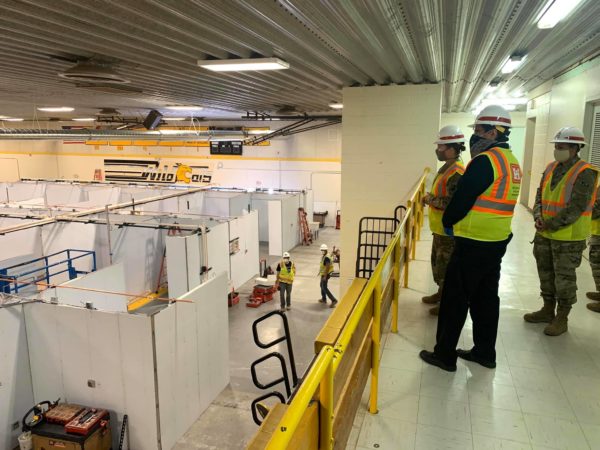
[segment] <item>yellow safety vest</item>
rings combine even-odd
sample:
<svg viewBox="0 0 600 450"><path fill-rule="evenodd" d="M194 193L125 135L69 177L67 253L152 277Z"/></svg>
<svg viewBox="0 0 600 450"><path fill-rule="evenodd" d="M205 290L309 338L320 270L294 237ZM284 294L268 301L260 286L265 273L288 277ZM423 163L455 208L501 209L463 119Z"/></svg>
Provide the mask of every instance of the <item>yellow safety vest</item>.
<svg viewBox="0 0 600 450"><path fill-rule="evenodd" d="M284 261L283 260L280 262L280 266L279 281L284 283L291 284L293 283L295 274L295 266L293 262L291 263L291 267L288 271L288 269Z"/></svg>
<svg viewBox="0 0 600 450"><path fill-rule="evenodd" d="M432 186L432 194L436 197L444 197L448 196L447 187L447 182L454 174L458 173L462 176L464 172L464 165L460 162L456 161L452 164L451 164L443 174L437 174ZM443 210L430 205L429 218L430 230L434 233L440 235L446 235L443 228L442 222Z"/></svg>
<svg viewBox="0 0 600 450"><path fill-rule="evenodd" d="M600 234L600 219L592 219L591 228L591 234L595 236L599 236ZM596 192L596 201L598 198L599 193L600 195L600 186L599 186ZM593 215L593 210L592 213Z"/></svg>
<svg viewBox="0 0 600 450"><path fill-rule="evenodd" d="M488 158L492 166L494 174L494 182L476 200L474 205L466 216L454 226L454 235L480 241L496 242L506 240L511 232L511 223L520 190L522 174L518 161L510 149L495 147L478 154L476 158L484 157Z"/></svg>
<svg viewBox="0 0 600 450"><path fill-rule="evenodd" d="M329 275L330 273L334 271L333 264L333 259L332 257L328 255L324 255L321 260L320 265L320 275L322 276ZM330 263L328 267L327 269L324 263L324 259L327 257L330 259Z"/></svg>
<svg viewBox="0 0 600 450"><path fill-rule="evenodd" d="M552 175L559 162L550 163L545 170L542 179L542 219L547 220L556 216L561 210L565 208L571 198L573 188L578 176L585 170L593 168L590 164L580 160L572 166L553 190L551 184ZM579 241L584 240L590 235L591 227L591 216L596 194L594 193L588 203L585 210L582 214L575 222L556 231L544 231L539 233L546 238L561 241Z"/></svg>

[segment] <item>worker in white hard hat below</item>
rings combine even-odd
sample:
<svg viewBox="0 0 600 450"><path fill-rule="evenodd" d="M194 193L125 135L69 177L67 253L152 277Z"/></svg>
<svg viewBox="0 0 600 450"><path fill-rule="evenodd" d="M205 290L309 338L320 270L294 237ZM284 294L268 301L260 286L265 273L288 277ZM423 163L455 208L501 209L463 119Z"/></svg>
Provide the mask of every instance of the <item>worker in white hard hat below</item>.
<svg viewBox="0 0 600 450"><path fill-rule="evenodd" d="M498 292L502 258L512 237L511 224L521 184L522 171L508 144L511 125L511 119L507 110L497 105L490 105L479 112L473 125L474 130L469 142L472 159L468 165L442 217L442 223L446 234L455 236L455 247L449 262L441 298L434 352L422 350L420 356L425 362L451 372L456 371L457 357L477 363L487 368L496 368L496 343L499 315L499 299ZM468 312L473 320L473 348L468 350L456 349Z"/></svg>
<svg viewBox="0 0 600 450"><path fill-rule="evenodd" d="M423 203L429 206L429 222L433 237L431 256L431 263L434 280L438 287L437 293L421 298L424 304L436 304L440 301L447 265L454 248L454 238L446 234L443 229L442 220L443 213L450 201L464 172L464 166L459 160L461 152L465 150L465 138L463 133L457 125L449 125L444 127L439 131L438 138L434 143L438 145L435 151L438 161L444 162L433 181L431 192L424 197ZM439 315L439 304L429 310L430 314Z"/></svg>
<svg viewBox="0 0 600 450"><path fill-rule="evenodd" d="M279 285L280 297L280 311L289 310L291 309L291 297L292 287L296 271L295 265L291 260L289 252L284 252L282 259L276 268L277 276L277 280Z"/></svg>
<svg viewBox="0 0 600 450"><path fill-rule="evenodd" d="M321 257L320 268L319 272L320 280L321 297L318 301L322 303L327 303L327 298L331 299L331 308L335 307L337 303L337 299L333 295L328 288L328 281L331 276L331 274L334 270L332 258L328 256L328 246L323 243L320 247L322 256Z"/></svg>
<svg viewBox="0 0 600 450"><path fill-rule="evenodd" d="M524 320L533 323L549 323L544 329L545 335L558 336L568 330L568 316L573 305L577 300L576 269L580 266L587 239L590 235L592 223L592 212L596 194L597 172L590 164L580 159L579 152L586 143L583 133L575 127L565 127L558 131L553 140L555 161L549 164L544 172L537 192L534 210L536 232L533 251L537 264L543 307L538 311L524 315Z"/></svg>

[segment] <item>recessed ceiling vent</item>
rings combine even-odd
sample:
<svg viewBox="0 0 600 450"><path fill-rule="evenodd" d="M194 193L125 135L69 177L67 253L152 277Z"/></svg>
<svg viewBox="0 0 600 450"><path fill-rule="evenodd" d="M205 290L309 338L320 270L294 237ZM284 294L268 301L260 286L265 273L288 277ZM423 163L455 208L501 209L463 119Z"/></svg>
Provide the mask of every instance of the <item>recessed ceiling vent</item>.
<svg viewBox="0 0 600 450"><path fill-rule="evenodd" d="M74 66L59 74L59 77L75 82L80 83L105 84L125 84L131 82L118 73L111 64L106 64L90 61L85 61L83 62L79 62Z"/></svg>

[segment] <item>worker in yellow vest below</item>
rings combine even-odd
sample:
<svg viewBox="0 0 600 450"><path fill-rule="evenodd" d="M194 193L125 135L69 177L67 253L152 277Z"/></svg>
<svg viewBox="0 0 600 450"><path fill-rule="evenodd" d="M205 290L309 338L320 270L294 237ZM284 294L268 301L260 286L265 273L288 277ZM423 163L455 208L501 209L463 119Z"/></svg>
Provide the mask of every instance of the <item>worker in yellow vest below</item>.
<svg viewBox="0 0 600 450"><path fill-rule="evenodd" d="M321 297L319 300L319 302L327 304L327 297L331 300L330 308L334 308L337 304L337 300L331 292L328 287L328 282L334 269L333 264L333 258L328 255L328 247L325 243L320 246L321 255L321 259L319 272L320 280Z"/></svg>
<svg viewBox="0 0 600 450"><path fill-rule="evenodd" d="M295 265L291 260L289 252L285 252L281 261L276 268L277 274L277 280L279 284L280 298L280 310L282 311L291 309L291 292L296 270Z"/></svg>
<svg viewBox="0 0 600 450"><path fill-rule="evenodd" d="M586 293L587 298L596 302L586 304L587 308L592 311L600 313L600 186L596 192L596 199L593 207L592 214L591 234L589 256L589 260L596 288L596 292L590 292Z"/></svg>
<svg viewBox="0 0 600 450"><path fill-rule="evenodd" d="M442 223L446 234L455 237L455 246L447 268L442 292L434 352L422 350L419 355L425 362L451 372L456 371L457 356L489 368L496 368L496 354L495 347L498 326L500 301L498 293L502 258L512 237L511 224L521 184L522 173L518 162L509 147L508 140L512 123L508 111L499 105L490 105L477 114L469 144L472 158L458 184L457 188L442 217ZM456 349L467 315L469 311L473 322L473 348L468 350Z"/></svg>
<svg viewBox="0 0 600 450"><path fill-rule="evenodd" d="M433 237L431 256L431 263L434 280L438 287L437 293L422 298L423 303L430 304L439 303L448 262L454 249L454 238L446 234L443 229L442 220L443 213L456 190L459 181L464 171L464 166L459 160L461 152L465 150L465 137L459 127L454 125L449 125L442 128L438 135L436 154L438 160L445 163L439 170L433 182L431 192L424 197L423 203L429 206L429 222ZM439 304L428 310L433 315L439 315Z"/></svg>
<svg viewBox="0 0 600 450"><path fill-rule="evenodd" d="M555 144L554 156L556 161L548 165L543 174L540 186L537 191L534 213L536 233L533 251L536 259L542 297L544 304L541 310L524 315L524 320L533 323L549 323L544 330L545 335L557 336L567 331L568 316L573 304L577 301L576 269L580 266L584 249L591 230L592 210L596 190L597 172L591 165L581 160L579 156L580 149L586 144L583 133L575 127L566 127L559 130L551 142Z"/></svg>

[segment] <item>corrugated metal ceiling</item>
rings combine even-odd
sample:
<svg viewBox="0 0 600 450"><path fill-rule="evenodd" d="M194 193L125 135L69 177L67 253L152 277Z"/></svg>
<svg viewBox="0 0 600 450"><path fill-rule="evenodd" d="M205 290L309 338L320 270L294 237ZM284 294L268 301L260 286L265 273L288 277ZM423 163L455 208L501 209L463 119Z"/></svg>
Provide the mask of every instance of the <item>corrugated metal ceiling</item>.
<svg viewBox="0 0 600 450"><path fill-rule="evenodd" d="M509 55L519 51L528 55L525 64L505 83L509 91L519 89L527 91L600 51L600 0L584 0L568 19L550 30L538 30L534 21L548 0L395 0L15 0L0 0L0 40L0 114L31 116L34 104L70 104L82 112L110 106L131 112L173 104L200 104L209 108L201 115L221 115L225 112L255 111L272 112L286 105L308 112L326 111L328 103L341 100L342 86L443 82L443 111L465 111L472 107L489 81L499 75L501 66ZM91 57L116 62L119 73L131 80L131 86L143 92L101 93L74 86L56 75L72 66L74 60ZM290 70L255 73L211 73L196 66L199 58L278 56L291 64Z"/></svg>

